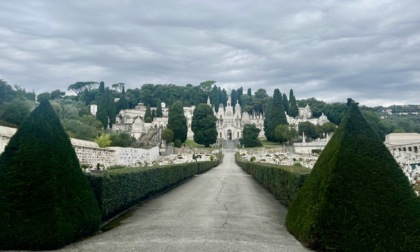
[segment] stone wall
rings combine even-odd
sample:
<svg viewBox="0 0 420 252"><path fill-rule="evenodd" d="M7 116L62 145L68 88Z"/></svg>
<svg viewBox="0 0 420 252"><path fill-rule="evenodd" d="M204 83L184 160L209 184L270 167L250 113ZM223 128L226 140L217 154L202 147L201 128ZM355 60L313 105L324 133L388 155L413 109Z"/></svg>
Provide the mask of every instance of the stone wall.
<svg viewBox="0 0 420 252"><path fill-rule="evenodd" d="M141 164L145 162L149 163L149 164L155 160L159 157L159 149L158 147L154 147L150 149L129 148L115 147L110 147L106 149L108 149L114 151L114 165L123 165L128 166L132 165Z"/></svg>
<svg viewBox="0 0 420 252"><path fill-rule="evenodd" d="M107 148L101 148L94 142L71 138L71 142L81 165L86 169L98 169L102 170L114 165L134 165L138 163L146 162L150 163L159 157L159 147L154 147L150 149L132 148L113 147ZM8 127L0 126L0 154L3 152L9 141L16 131L16 129Z"/></svg>

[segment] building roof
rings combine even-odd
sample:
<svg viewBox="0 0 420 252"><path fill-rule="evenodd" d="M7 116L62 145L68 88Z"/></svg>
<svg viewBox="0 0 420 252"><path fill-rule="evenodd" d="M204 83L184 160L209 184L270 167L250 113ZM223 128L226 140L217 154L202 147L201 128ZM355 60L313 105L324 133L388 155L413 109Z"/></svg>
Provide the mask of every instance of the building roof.
<svg viewBox="0 0 420 252"><path fill-rule="evenodd" d="M398 145L411 144L420 143L420 134L418 133L393 133L386 135L385 145Z"/></svg>
<svg viewBox="0 0 420 252"><path fill-rule="evenodd" d="M98 144L95 142L83 140L71 138L72 139L70 139L73 146L85 147L94 148L99 148Z"/></svg>

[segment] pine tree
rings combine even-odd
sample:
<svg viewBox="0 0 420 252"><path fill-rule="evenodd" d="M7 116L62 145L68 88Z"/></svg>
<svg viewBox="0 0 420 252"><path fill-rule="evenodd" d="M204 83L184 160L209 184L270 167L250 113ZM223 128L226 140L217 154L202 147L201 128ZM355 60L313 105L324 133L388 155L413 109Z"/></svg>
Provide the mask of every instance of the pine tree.
<svg viewBox="0 0 420 252"><path fill-rule="evenodd" d="M209 105L201 103L202 104L198 104L193 113L191 128L194 133L194 140L196 143L205 145L207 147L216 142L217 138L216 122L217 120L213 113L212 109Z"/></svg>
<svg viewBox="0 0 420 252"><path fill-rule="evenodd" d="M289 103L286 93L283 93L283 95L282 100L284 109L287 114L289 113Z"/></svg>
<svg viewBox="0 0 420 252"><path fill-rule="evenodd" d="M275 134L275 128L279 125L283 124L284 125L288 124L287 119L285 115L282 99L282 96L279 90L280 89L275 89L274 92L273 97L268 103L267 110L264 121L264 132L267 139L267 140L272 141L276 141Z"/></svg>
<svg viewBox="0 0 420 252"><path fill-rule="evenodd" d="M343 251L417 251L420 247L420 202L404 173L380 139L367 122L354 102L350 101L348 110L330 141L322 152L311 173L304 183L297 196L290 206L286 220L286 225L289 231L304 244L320 251L328 250Z"/></svg>
<svg viewBox="0 0 420 252"><path fill-rule="evenodd" d="M292 88L290 91L289 98L289 116L294 117L298 116L299 112L297 104L296 99L293 93L293 92Z"/></svg>
<svg viewBox="0 0 420 252"><path fill-rule="evenodd" d="M173 103L171 107L169 108L168 117L168 128L172 130L173 132L173 139L175 140L179 139L182 144L187 139L187 135L188 129L187 124L187 120L184 114L183 110L183 106L182 102L178 101L174 103Z"/></svg>
<svg viewBox="0 0 420 252"><path fill-rule="evenodd" d="M48 101L43 101L23 123L17 132L11 139L0 158L0 249L9 250L30 250L53 249L61 247L81 237L92 234L98 230L101 218L100 212L95 198L87 179L81 170L79 162L70 141L53 109Z"/></svg>

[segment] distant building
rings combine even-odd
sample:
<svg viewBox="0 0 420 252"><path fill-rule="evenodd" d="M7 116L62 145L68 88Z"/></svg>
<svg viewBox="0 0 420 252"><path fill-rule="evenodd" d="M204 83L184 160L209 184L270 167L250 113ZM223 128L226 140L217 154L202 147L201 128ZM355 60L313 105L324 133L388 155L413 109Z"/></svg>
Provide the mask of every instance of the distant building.
<svg viewBox="0 0 420 252"><path fill-rule="evenodd" d="M243 111L240 105L237 101L234 107L232 102L230 92L229 92L226 106L220 104L216 113L215 108L208 97L207 103L213 110L213 112L217 119L216 126L219 141L224 140L239 140L242 136L243 128L245 124L253 124L260 129L259 137L264 137L264 115L261 113L250 113ZM168 120L168 108L162 105L162 111L163 117L159 118L155 117L151 123L144 123L144 116L147 107L143 103L139 103L134 109L121 110L116 119L116 123L112 125L112 130L126 132L130 134L137 139L148 132L150 129L162 126L166 127ZM299 108L299 115L295 118L291 117L286 114L287 120L290 125L297 128L300 122L308 121L316 125L322 125L330 120L323 114L319 118L313 117L311 109L309 105L303 108ZM193 138L193 132L191 128L192 119L195 106L184 107L184 114L187 120L188 131L187 138ZM151 110L156 110L156 107L151 107Z"/></svg>

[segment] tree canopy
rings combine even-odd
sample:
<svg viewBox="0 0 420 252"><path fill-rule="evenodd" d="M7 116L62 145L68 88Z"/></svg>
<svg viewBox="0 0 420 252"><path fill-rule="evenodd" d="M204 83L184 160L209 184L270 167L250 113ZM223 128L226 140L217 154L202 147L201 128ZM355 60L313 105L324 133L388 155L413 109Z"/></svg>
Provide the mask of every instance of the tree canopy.
<svg viewBox="0 0 420 252"><path fill-rule="evenodd" d="M267 139L267 140L272 141L276 141L275 134L275 128L279 125L286 125L288 124L283 105L282 96L282 95L279 90L280 89L275 89L274 92L273 97L269 102L269 106L267 106L267 110L265 114L264 125L264 132Z"/></svg>
<svg viewBox="0 0 420 252"><path fill-rule="evenodd" d="M246 147L256 147L263 146L258 138L259 133L261 130L257 128L254 124L245 124L242 133L242 138L240 139L240 143Z"/></svg>
<svg viewBox="0 0 420 252"><path fill-rule="evenodd" d="M217 135L216 124L217 118L214 116L212 108L208 104L200 103L195 109L193 113L191 128L194 133L194 140L196 143L205 145L207 148L211 144L215 143L217 139Z"/></svg>
<svg viewBox="0 0 420 252"><path fill-rule="evenodd" d="M187 124L187 120L184 114L182 102L178 101L173 104L172 105L169 109L168 114L169 112L168 119L168 128L170 128L173 132L175 141L176 139L180 140L182 144L187 138L188 129Z"/></svg>

